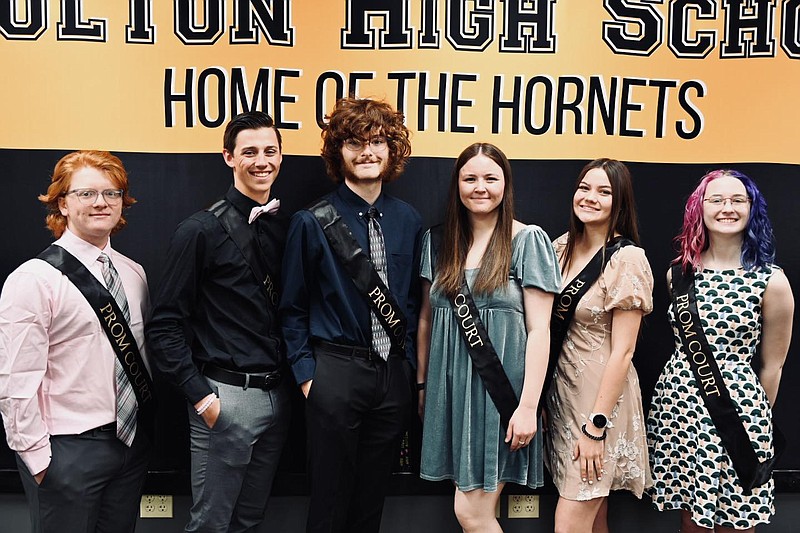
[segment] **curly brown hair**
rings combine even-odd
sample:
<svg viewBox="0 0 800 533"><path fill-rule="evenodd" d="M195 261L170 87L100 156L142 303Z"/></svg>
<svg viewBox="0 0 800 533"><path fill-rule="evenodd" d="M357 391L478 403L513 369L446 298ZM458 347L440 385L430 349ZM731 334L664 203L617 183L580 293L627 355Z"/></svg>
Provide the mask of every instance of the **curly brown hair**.
<svg viewBox="0 0 800 533"><path fill-rule="evenodd" d="M57 162L54 169L50 185L46 193L37 197L47 207L46 225L50 230L55 238L60 238L67 227L67 218L60 212L59 201L70 189L72 175L79 170L86 167L95 168L105 173L114 185L123 190L123 212L137 201L129 194L127 173L120 159L108 152L102 151L87 150L73 152L66 155ZM111 233L116 233L127 224L123 214Z"/></svg>
<svg viewBox="0 0 800 533"><path fill-rule="evenodd" d="M326 117L328 123L323 127L322 134L323 144L321 152L329 177L336 183L344 182L343 161L341 151L344 141L351 138L367 140L377 132L386 137L389 149L389 161L382 182L394 181L402 172L411 153L410 132L404 123L404 115L384 101L346 97L338 100L332 113Z"/></svg>

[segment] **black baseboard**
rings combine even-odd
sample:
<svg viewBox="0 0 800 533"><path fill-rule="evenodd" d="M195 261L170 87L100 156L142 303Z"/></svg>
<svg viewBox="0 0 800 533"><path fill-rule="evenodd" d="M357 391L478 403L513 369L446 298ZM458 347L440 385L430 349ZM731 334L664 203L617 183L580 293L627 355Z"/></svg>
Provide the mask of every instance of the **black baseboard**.
<svg viewBox="0 0 800 533"><path fill-rule="evenodd" d="M388 491L389 496L411 496L452 494L454 489L450 481L432 482L421 480L415 473L404 473L393 474ZM180 471L150 471L145 482L144 493L155 494L171 494L176 495L189 494L189 473ZM272 492L273 496L304 496L308 494L308 480L306 475L300 473L278 472ZM775 470L774 475L777 493L800 493L800 470ZM0 469L0 493L23 493L22 485L16 470ZM534 490L512 484L508 485L505 492L515 494L537 493L542 494L555 494L555 488L547 481L544 487Z"/></svg>

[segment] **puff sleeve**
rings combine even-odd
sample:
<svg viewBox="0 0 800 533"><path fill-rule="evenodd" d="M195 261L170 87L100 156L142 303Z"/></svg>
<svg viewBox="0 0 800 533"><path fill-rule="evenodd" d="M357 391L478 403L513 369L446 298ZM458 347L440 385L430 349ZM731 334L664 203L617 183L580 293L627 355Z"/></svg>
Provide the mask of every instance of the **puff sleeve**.
<svg viewBox="0 0 800 533"><path fill-rule="evenodd" d="M516 246L512 258L512 275L522 287L534 287L550 293L556 293L560 292L562 280L558 260L556 254L549 237L539 226L529 225L522 229L516 237L519 241Z"/></svg>
<svg viewBox="0 0 800 533"><path fill-rule="evenodd" d="M613 254L603 272L602 281L606 294L604 302L604 308L608 313L614 309L629 310L640 310L647 314L653 310L653 275L648 261L642 248L635 246L627 246L621 248Z"/></svg>

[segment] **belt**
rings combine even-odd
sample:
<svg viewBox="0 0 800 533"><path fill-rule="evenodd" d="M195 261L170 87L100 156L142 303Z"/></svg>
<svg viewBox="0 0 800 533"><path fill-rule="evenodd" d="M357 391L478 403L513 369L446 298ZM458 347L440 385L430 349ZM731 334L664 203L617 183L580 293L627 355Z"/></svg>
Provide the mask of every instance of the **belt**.
<svg viewBox="0 0 800 533"><path fill-rule="evenodd" d="M229 370L208 363L203 366L202 373L206 376L210 378L223 383L240 387L244 389L252 388L261 389L267 391L273 389L281 382L282 376L281 371L277 370L266 373L247 373Z"/></svg>
<svg viewBox="0 0 800 533"><path fill-rule="evenodd" d="M92 428L83 432L77 435L86 436L112 436L116 437L116 422L111 422L106 424Z"/></svg>
<svg viewBox="0 0 800 533"><path fill-rule="evenodd" d="M314 345L315 351L343 356L349 356L373 360L371 359L384 360L371 348L360 346L339 344L321 340L315 340ZM389 358L403 355L393 349L389 354Z"/></svg>

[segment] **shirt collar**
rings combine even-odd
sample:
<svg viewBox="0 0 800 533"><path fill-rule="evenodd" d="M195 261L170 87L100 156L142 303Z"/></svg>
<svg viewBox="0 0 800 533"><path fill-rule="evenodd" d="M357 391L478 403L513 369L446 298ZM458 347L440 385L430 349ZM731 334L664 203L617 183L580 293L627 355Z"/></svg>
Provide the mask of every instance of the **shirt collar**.
<svg viewBox="0 0 800 533"><path fill-rule="evenodd" d="M115 252L111 246L110 237L105 247L101 249L75 235L69 229L65 229L63 235L54 243L65 249L87 267L92 267L96 262L101 253L105 253L113 260Z"/></svg>
<svg viewBox="0 0 800 533"><path fill-rule="evenodd" d="M231 185L224 197L247 219L252 208L262 205L242 193L232 185Z"/></svg>
<svg viewBox="0 0 800 533"><path fill-rule="evenodd" d="M349 208L360 217L365 217L367 212L371 205L353 191L343 182L340 185L336 192L339 197L346 205ZM373 205L377 210L380 215L383 215L384 205L384 194L381 192Z"/></svg>

